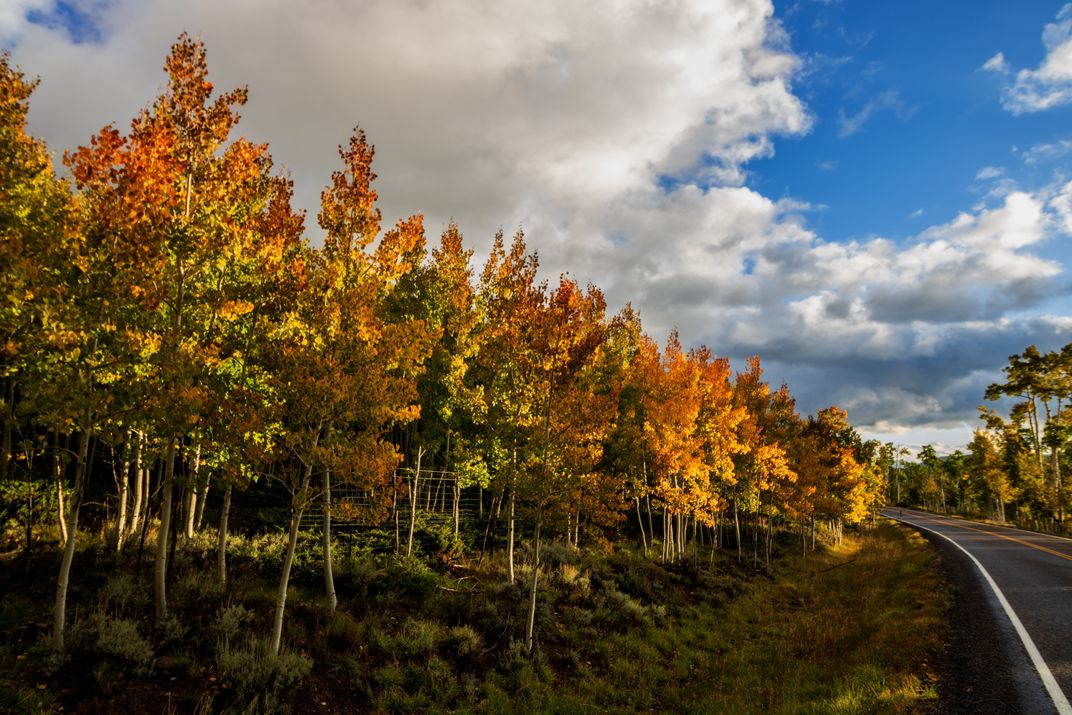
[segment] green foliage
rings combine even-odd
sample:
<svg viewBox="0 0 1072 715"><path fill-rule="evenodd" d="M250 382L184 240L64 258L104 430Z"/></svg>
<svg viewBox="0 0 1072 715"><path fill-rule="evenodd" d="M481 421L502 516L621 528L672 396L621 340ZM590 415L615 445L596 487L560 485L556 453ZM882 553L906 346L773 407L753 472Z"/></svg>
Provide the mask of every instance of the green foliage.
<svg viewBox="0 0 1072 715"><path fill-rule="evenodd" d="M56 485L48 481L8 479L0 481L0 528L5 537L20 540L25 539L27 520L38 530L45 524L54 524L58 518L58 497ZM70 490L66 489L67 496Z"/></svg>

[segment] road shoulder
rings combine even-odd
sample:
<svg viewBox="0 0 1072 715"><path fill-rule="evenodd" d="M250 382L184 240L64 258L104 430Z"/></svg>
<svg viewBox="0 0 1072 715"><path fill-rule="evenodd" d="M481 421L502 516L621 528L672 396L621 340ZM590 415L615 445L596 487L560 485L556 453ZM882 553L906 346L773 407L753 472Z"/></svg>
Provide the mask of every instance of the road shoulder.
<svg viewBox="0 0 1072 715"><path fill-rule="evenodd" d="M993 593L973 563L954 546L944 539L926 531L920 531L939 554L938 567L943 577L953 587L954 599L950 611L946 643L936 668L939 677L937 714L972 713L976 715L1031 715L1054 712L1054 708L1030 662L1017 635Z"/></svg>

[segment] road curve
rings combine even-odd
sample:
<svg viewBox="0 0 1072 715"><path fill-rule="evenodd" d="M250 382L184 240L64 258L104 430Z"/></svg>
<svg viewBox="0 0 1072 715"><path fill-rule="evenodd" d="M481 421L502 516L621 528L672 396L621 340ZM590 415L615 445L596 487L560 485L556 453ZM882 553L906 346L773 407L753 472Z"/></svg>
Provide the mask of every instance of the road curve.
<svg viewBox="0 0 1072 715"><path fill-rule="evenodd" d="M883 514L920 530L941 551L947 574L959 588L951 619L951 641L946 670L953 672L951 679L960 681L955 692L941 692L946 711L1050 713L1072 715L1067 695L1072 694L1072 540L992 525L982 524L907 509L887 508Z"/></svg>

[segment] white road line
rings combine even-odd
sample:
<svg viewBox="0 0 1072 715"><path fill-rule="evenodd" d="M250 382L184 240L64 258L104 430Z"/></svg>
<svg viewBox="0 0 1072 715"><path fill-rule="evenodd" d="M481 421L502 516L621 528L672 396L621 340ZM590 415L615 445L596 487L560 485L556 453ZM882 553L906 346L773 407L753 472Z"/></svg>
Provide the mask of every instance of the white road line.
<svg viewBox="0 0 1072 715"><path fill-rule="evenodd" d="M986 579L1020 638L1059 714L1064 715L1072 715L1072 707L1058 684L1027 631L1007 600L1005 596L991 576L975 556L950 537L936 530L896 517L889 517L909 525L935 534L947 540L968 556Z"/></svg>

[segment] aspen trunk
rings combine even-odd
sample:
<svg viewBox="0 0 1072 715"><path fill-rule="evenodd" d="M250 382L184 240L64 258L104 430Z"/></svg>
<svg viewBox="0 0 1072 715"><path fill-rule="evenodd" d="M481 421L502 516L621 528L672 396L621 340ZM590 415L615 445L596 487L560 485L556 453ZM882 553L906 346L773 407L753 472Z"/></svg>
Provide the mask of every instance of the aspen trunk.
<svg viewBox="0 0 1072 715"><path fill-rule="evenodd" d="M458 536L460 532L460 506L461 490L459 478L454 476L453 495L454 500L453 505L454 536Z"/></svg>
<svg viewBox="0 0 1072 715"><path fill-rule="evenodd" d="M175 465L176 441L173 436L168 443L165 457L163 481L161 486L162 494L162 501L160 509L160 523L157 536L154 569L154 595L155 617L158 622L165 618L167 614L166 585L167 575L167 550L173 500L173 488Z"/></svg>
<svg viewBox="0 0 1072 715"><path fill-rule="evenodd" d="M278 655L280 650L284 614L290 575L292 569L296 547L298 527L303 512L301 508L291 513L289 525L288 544L283 565L283 569L277 594L270 648L271 655Z"/></svg>
<svg viewBox="0 0 1072 715"><path fill-rule="evenodd" d="M116 475L118 490L118 510L116 530L116 550L118 554L122 552L128 530L128 507L130 487L130 476L129 441L130 437L129 431L123 447L123 457L120 470Z"/></svg>
<svg viewBox="0 0 1072 715"><path fill-rule="evenodd" d="M515 536L515 495L513 489L510 490L509 505L508 542L508 559L509 581L512 585L515 580L514 558Z"/></svg>
<svg viewBox="0 0 1072 715"><path fill-rule="evenodd" d="M526 648L529 653L532 653L534 642L534 628L537 599L538 580L540 565L540 555L541 517L537 517L534 538L534 560L532 566L532 577L528 618L526 636Z"/></svg>
<svg viewBox="0 0 1072 715"><path fill-rule="evenodd" d="M52 647L56 652L64 651L64 637L66 600L71 568L76 547L79 512L85 484L87 471L89 467L87 458L90 435L87 427L81 432L74 489L71 495L71 501L67 518L67 537L58 577L53 619Z"/></svg>
<svg viewBox="0 0 1072 715"><path fill-rule="evenodd" d="M740 522L737 501L734 499L734 522L736 539L737 555L738 564L742 562L742 550Z"/></svg>
<svg viewBox="0 0 1072 715"><path fill-rule="evenodd" d="M9 470L13 445L13 432L15 424L14 411L15 387L15 376L9 376L5 381L5 392L3 400L3 415L2 438L0 438L0 479L7 479Z"/></svg>
<svg viewBox="0 0 1072 715"><path fill-rule="evenodd" d="M759 568L759 507L757 506L751 517L751 567L755 568Z"/></svg>
<svg viewBox="0 0 1072 715"><path fill-rule="evenodd" d="M61 539L61 545L65 547L68 541L67 514L65 507L65 501L63 485L63 461L60 455L59 440L59 433L58 430L54 433L54 462L53 460L54 479L57 491L57 499L58 521L60 529Z"/></svg>
<svg viewBox="0 0 1072 715"><path fill-rule="evenodd" d="M202 483L201 488L200 495L197 506L194 531L201 531L203 527L204 512L208 497L210 485L210 476L206 475Z"/></svg>
<svg viewBox="0 0 1072 715"><path fill-rule="evenodd" d="M223 502L221 510L218 534L218 576L220 584L226 585L227 581L227 546L229 513L231 504L232 490L232 485L229 481L224 489Z"/></svg>
<svg viewBox="0 0 1072 715"><path fill-rule="evenodd" d="M293 564L298 530L305 507L307 495L312 475L312 464L305 465L305 470L300 491L293 499L290 518L288 544L283 566L277 597L270 648L273 655L278 655L281 643L282 629L290 575ZM318 442L316 438L313 443L314 448Z"/></svg>
<svg viewBox="0 0 1072 715"><path fill-rule="evenodd" d="M772 514L767 514L767 528L765 558L765 565L769 570L772 546L773 532L773 518Z"/></svg>
<svg viewBox="0 0 1072 715"><path fill-rule="evenodd" d="M683 512L677 515L677 532L678 546L677 551L679 559L684 557L685 552L688 518Z"/></svg>
<svg viewBox="0 0 1072 715"><path fill-rule="evenodd" d="M651 505L650 494L645 494L646 512L648 527L648 532L651 536L652 542L652 548L654 548L654 536L655 534L653 526L653 521Z"/></svg>
<svg viewBox="0 0 1072 715"><path fill-rule="evenodd" d="M410 494L410 521L409 525L406 556L411 556L412 552L413 541L419 494L418 490L421 464L423 455L423 447L418 447L418 451L416 467L412 480Z"/></svg>
<svg viewBox="0 0 1072 715"><path fill-rule="evenodd" d="M192 539L196 522L196 513L199 501L201 484L200 482L201 445L199 440L194 448L191 461L191 471L185 511L185 518L184 535L186 539Z"/></svg>
<svg viewBox="0 0 1072 715"><path fill-rule="evenodd" d="M326 602L329 612L335 612L337 605L337 596L333 577L331 537L331 471L326 469L324 477L322 541L323 545L324 575Z"/></svg>
<svg viewBox="0 0 1072 715"><path fill-rule="evenodd" d="M143 503L146 497L146 491L143 484L144 478L143 452L144 434L140 432L135 432L136 438L133 469L134 491L129 529L129 533L135 534L140 531Z"/></svg>
<svg viewBox="0 0 1072 715"><path fill-rule="evenodd" d="M638 523L642 538L642 543L645 556L648 556L648 543L641 514L639 497L635 497L636 515L637 513Z"/></svg>

